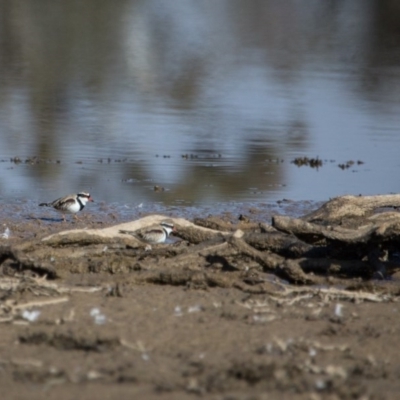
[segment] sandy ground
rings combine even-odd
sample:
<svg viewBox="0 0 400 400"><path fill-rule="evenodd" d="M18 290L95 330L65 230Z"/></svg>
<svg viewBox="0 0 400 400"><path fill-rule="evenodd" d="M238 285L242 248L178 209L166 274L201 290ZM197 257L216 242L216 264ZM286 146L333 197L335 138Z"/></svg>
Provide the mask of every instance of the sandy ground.
<svg viewBox="0 0 400 400"><path fill-rule="evenodd" d="M118 398L191 399L200 397L213 399L396 399L400 389L400 364L397 347L400 330L399 284L396 280L380 284L372 282L348 282L358 290L346 288L314 288L286 286L272 277L266 277L273 293L248 293L236 288L208 287L184 284L169 285L136 283L130 278L139 272L133 269L127 274L96 272L71 275L63 280L52 281L13 269L3 261L0 278L0 304L2 312L0 323L0 386L6 399L113 399ZM0 245L19 243L33 237L39 237L68 228L110 226L119 218L113 212L100 219L88 213L77 223L60 223L50 212L40 219L26 217L18 219L3 214L3 222L12 232L10 239L1 239Z"/></svg>

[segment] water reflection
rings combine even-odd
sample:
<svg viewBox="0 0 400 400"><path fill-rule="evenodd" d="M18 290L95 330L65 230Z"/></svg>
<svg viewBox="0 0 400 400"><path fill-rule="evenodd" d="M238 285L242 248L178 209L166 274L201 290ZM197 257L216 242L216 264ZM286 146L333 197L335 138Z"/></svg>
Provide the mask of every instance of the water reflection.
<svg viewBox="0 0 400 400"><path fill-rule="evenodd" d="M132 0L71 2L4 0L0 2L0 160L0 197L50 198L83 189L90 190L97 198L112 201L135 203L152 201L181 204L221 201L268 201L284 197L320 200L345 193L366 194L400 191L399 182L387 178L398 170L400 84L400 7L396 0L350 0L323 2L315 0L261 1L220 0L214 1L177 0L173 2ZM297 167L289 161L303 155L325 159L323 167L318 170ZM361 159L366 163L344 172L336 165L351 159ZM35 155L43 162L14 164L7 160L15 156L24 159ZM166 190L154 191L156 184Z"/></svg>

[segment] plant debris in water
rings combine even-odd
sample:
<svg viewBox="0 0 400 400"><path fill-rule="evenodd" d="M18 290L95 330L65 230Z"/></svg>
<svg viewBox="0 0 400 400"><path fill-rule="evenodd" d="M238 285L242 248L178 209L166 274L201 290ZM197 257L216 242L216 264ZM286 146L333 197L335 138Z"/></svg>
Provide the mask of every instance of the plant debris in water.
<svg viewBox="0 0 400 400"><path fill-rule="evenodd" d="M317 157L315 158L302 157L298 157L293 160L292 163L299 167L306 166L308 166L312 168L317 168L322 167L323 163L323 161Z"/></svg>

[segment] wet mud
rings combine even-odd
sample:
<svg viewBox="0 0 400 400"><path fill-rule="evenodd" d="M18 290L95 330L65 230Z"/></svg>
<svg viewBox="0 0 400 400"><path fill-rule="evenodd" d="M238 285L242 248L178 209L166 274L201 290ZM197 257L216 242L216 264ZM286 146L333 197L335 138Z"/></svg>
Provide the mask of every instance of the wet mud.
<svg viewBox="0 0 400 400"><path fill-rule="evenodd" d="M264 271L248 256L226 262L226 252L219 257L205 254L206 263L198 264L198 254L204 254L210 242L218 250L224 238L209 237L210 230L263 223L269 224L273 215L277 213L297 217L316 208L315 204L285 201L270 205L226 205L219 209L130 209L116 205L98 205L81 213L78 221L70 219L65 223L51 210L32 212L32 205L28 202L0 207L2 218L0 297L0 385L10 398L38 399L48 396L60 399L85 398L134 398L187 399L201 397L215 399L257 399L284 398L307 399L395 399L399 389L399 364L396 349L400 328L399 285L396 275L389 281L364 280L356 278L316 286L290 284L278 276ZM203 227L196 243L189 244L181 237L147 249L129 238L97 234L95 241L89 232L113 232L114 227L155 213L199 223ZM185 226L184 233L191 234L190 225ZM6 249L13 251L12 256L6 256ZM75 230L65 236L59 232Z"/></svg>

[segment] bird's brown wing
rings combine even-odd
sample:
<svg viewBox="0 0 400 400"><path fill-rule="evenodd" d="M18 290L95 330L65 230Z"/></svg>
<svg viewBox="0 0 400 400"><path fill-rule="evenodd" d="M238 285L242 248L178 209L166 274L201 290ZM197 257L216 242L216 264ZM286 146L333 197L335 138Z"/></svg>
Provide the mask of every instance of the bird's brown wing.
<svg viewBox="0 0 400 400"><path fill-rule="evenodd" d="M52 203L53 207L57 209L67 209L69 205L71 205L75 203L75 197L71 195L72 196L67 196L56 200Z"/></svg>

